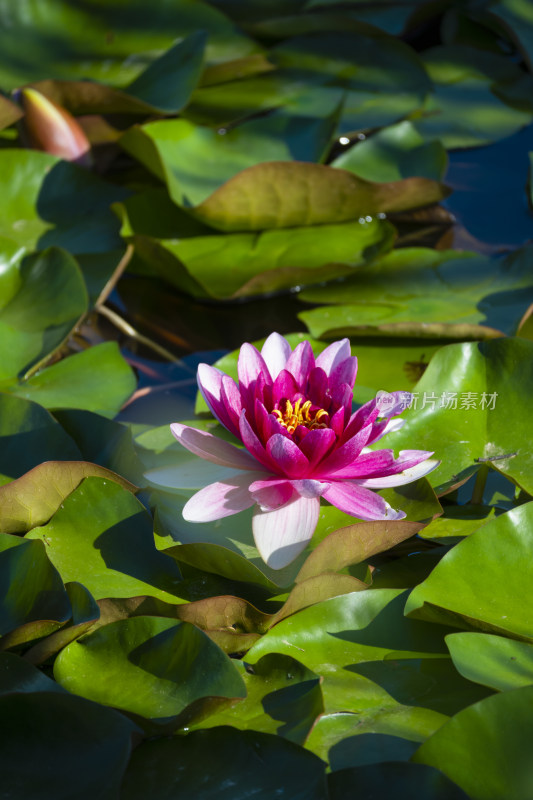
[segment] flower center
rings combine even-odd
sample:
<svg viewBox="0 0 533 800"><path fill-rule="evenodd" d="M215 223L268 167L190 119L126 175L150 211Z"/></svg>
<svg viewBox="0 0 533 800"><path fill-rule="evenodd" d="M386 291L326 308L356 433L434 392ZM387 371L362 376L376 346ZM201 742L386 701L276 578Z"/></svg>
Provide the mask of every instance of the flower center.
<svg viewBox="0 0 533 800"><path fill-rule="evenodd" d="M329 417L328 413L323 409L312 405L311 401L308 400L304 402L300 399L296 400L294 407L290 400L284 398L279 404L279 408L273 409L271 413L275 416L279 423L285 427L291 435L296 431L297 427L301 425L311 430L328 427Z"/></svg>

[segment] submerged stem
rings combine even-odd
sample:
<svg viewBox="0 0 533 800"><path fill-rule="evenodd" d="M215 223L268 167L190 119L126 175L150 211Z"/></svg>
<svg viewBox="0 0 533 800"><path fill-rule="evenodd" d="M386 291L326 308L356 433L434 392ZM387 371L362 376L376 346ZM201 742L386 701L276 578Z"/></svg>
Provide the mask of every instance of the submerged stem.
<svg viewBox="0 0 533 800"><path fill-rule="evenodd" d="M139 332L120 316L105 305L98 305L95 309L98 313L104 315L118 329L128 336L137 341L166 359L172 362L182 364L181 360L165 348Z"/></svg>
<svg viewBox="0 0 533 800"><path fill-rule="evenodd" d="M487 464L482 464L477 474L476 479L471 498L471 504L475 505L482 504L484 491L489 471L489 468Z"/></svg>

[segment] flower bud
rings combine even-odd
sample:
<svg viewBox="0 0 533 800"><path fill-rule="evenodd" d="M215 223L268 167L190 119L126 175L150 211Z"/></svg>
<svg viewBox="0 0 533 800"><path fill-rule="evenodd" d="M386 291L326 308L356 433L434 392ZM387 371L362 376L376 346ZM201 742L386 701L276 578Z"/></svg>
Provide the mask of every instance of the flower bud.
<svg viewBox="0 0 533 800"><path fill-rule="evenodd" d="M90 166L91 162L90 143L83 130L74 117L68 112L35 89L25 88L16 92L16 97L22 105L25 115L20 124L23 138L29 146L77 163L82 166Z"/></svg>

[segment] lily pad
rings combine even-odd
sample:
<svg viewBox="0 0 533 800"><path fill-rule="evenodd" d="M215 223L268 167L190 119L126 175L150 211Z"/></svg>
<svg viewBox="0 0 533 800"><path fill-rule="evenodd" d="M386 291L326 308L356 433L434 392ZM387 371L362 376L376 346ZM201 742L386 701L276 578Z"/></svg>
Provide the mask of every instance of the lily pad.
<svg viewBox="0 0 533 800"><path fill-rule="evenodd" d="M387 436L387 446L395 448L419 448L434 451L437 457L444 456L441 464L428 478L439 494L439 488L453 483L464 470L479 468L480 464L487 464L533 495L531 440L533 433L523 412L524 405L533 390L531 372L522 368L533 356L533 343L527 340L509 338L480 343L453 344L443 348L436 354L415 389L416 402L404 414L406 422L402 431ZM442 442L446 443L445 454L442 450Z"/></svg>
<svg viewBox="0 0 533 800"><path fill-rule="evenodd" d="M47 621L48 628L54 629L65 623L71 615L71 605L58 572L47 558L45 548L42 543L29 541L6 534L0 534L0 577L3 600L0 617L0 648L7 646L6 636L27 623Z"/></svg>
<svg viewBox="0 0 533 800"><path fill-rule="evenodd" d="M502 796L509 800L525 800L529 795L533 779L530 755L530 741L532 730L530 708L533 701L533 687L529 686L493 695L461 711L425 742L413 756L413 761L430 765L440 770L463 789L472 800L499 800Z"/></svg>
<svg viewBox="0 0 533 800"><path fill-rule="evenodd" d="M51 415L38 404L7 394L0 393L0 436L2 440L2 448L0 448L0 485L6 483L11 479L19 477L44 461L55 460L81 460L81 453L74 442Z"/></svg>
<svg viewBox="0 0 533 800"><path fill-rule="evenodd" d="M156 796L161 800L170 800L178 794L194 797L198 800L243 800L251 795L258 800L269 800L274 797L284 800L322 800L325 796L325 775L323 762L302 748L278 736L250 731L238 731L230 727L222 726L213 730L193 732L184 737L143 743L135 752L124 780L123 800L139 800L148 796ZM202 779L199 786L198 763L202 763Z"/></svg>
<svg viewBox="0 0 533 800"><path fill-rule="evenodd" d="M122 777L131 753L132 736L139 733L137 726L119 713L78 697L55 691L40 691L32 693L15 693L0 698L0 712L4 721L0 738L0 763L2 771L3 791L8 799L19 796L40 797L44 800L66 800L74 796L83 800L93 800L97 796L109 800L118 793Z"/></svg>
<svg viewBox="0 0 533 800"><path fill-rule="evenodd" d="M163 618L147 616L118 621L102 627L78 641L72 643L60 653L54 664L54 677L67 690L106 705L111 705L149 719L162 720L178 716L192 703L206 697L236 698L245 696L244 684L229 658L202 632L190 624Z"/></svg>
<svg viewBox="0 0 533 800"><path fill-rule="evenodd" d="M121 242L118 234L119 224L109 208L112 203L124 199L129 193L123 189L106 182L101 178L74 164L62 160L43 152L19 149L0 149L0 169L6 189L0 198L0 235L8 237L29 250L46 248L54 245L65 249L74 254L83 253L102 253L120 248Z"/></svg>
<svg viewBox="0 0 533 800"><path fill-rule="evenodd" d="M378 183L367 181L347 171L319 164L305 164L300 162L265 161L243 170L217 189L194 210L197 218L218 229L229 231L259 230L307 225L320 225L351 221L380 213L398 212L437 203L449 194L449 190L440 183L424 178L413 177L389 183Z"/></svg>
<svg viewBox="0 0 533 800"><path fill-rule="evenodd" d="M209 61L223 61L229 57L245 56L261 49L220 12L206 3L193 0L183 0L170 4L165 0L155 0L150 9L150 19L147 25L146 6L139 0L135 0L126 7L118 0L112 0L103 7L97 0L92 0L79 7L63 1L58 5L54 0L44 0L43 5L10 8L9 27L5 28L0 43L3 55L0 67L0 85L7 89L45 77L64 79L91 79L122 87L132 82L165 50L194 31L203 30L209 34L207 56Z"/></svg>
<svg viewBox="0 0 533 800"><path fill-rule="evenodd" d="M46 544L49 557L65 582L78 581L88 589L96 600L105 597L129 597L146 594L169 602L180 603L180 574L173 560L156 550L153 540L151 519L141 504L131 493L114 482L98 478L87 478L67 497L47 525L31 529L26 538L42 540Z"/></svg>
<svg viewBox="0 0 533 800"><path fill-rule="evenodd" d="M320 290L311 288L304 291L299 298L308 301L338 303L336 308L325 306L304 312L300 315L315 337L334 338L344 333L353 336L369 335L438 336L461 339L472 338L491 338L498 335L497 331L514 334L524 313L533 299L533 284L530 273L528 248L514 253L506 259L487 259L473 253L453 251L434 251L421 248L406 248L387 253L376 262L362 267L343 281Z"/></svg>
<svg viewBox="0 0 533 800"><path fill-rule="evenodd" d="M503 633L525 641L533 641L532 611L528 587L532 579L528 554L532 545L533 529L531 523L533 516L533 503L527 503L508 512L487 523L455 546L440 562L427 579L413 590L407 601L405 612L414 616L436 621L447 620L460 627L473 627L489 632ZM501 579L502 574L512 574L514 591L510 594ZM471 570L474 563L477 569Z"/></svg>
<svg viewBox="0 0 533 800"><path fill-rule="evenodd" d="M132 370L120 353L118 346L115 342L105 342L70 356L42 370L25 381L5 386L5 390L17 395L37 402L46 408L76 408L98 413L104 416L114 417L124 402L130 397L136 386L136 378ZM98 380L93 379L97 373Z"/></svg>
<svg viewBox="0 0 533 800"><path fill-rule="evenodd" d="M317 282L335 276L348 274L380 253L392 247L395 231L387 221L375 220L265 231L261 233L239 233L159 240L134 235L132 239L138 255L169 282L194 296L221 299L244 297Z"/></svg>
<svg viewBox="0 0 533 800"><path fill-rule="evenodd" d="M34 82L32 86L54 102L74 113L83 114L93 113L114 114L121 113L130 114L176 113L186 105L201 75L206 37L205 31L197 31L172 46L144 69L130 84L119 90L105 84L88 81L47 80Z"/></svg>
<svg viewBox="0 0 533 800"><path fill-rule="evenodd" d="M27 257L21 264L19 290L0 312L0 380L17 376L42 361L60 347L87 309L87 295L82 275L74 259L65 251L55 248L51 248L40 255Z"/></svg>
<svg viewBox="0 0 533 800"><path fill-rule="evenodd" d="M328 776L328 785L330 800L344 800L356 785L359 800L371 800L377 791L380 797L394 796L396 800L410 800L418 794L426 800L467 800L467 795L439 771L426 765L403 762L386 761L359 767L343 769Z"/></svg>
<svg viewBox="0 0 533 800"><path fill-rule="evenodd" d="M0 488L0 530L4 533L22 533L48 521L59 508L62 502L86 477L93 476L113 481L132 492L137 491L135 487L123 478L111 471L93 464L79 461L47 461L35 467L24 475Z"/></svg>
<svg viewBox="0 0 533 800"><path fill-rule="evenodd" d="M283 68L291 67L306 71L310 77L320 76L321 80L346 89L347 94L342 116L339 125L339 132L343 133L384 126L397 121L421 106L431 87L427 74L413 49L397 39L383 34L373 37L350 32L330 33L326 31L319 31L308 35L286 40L271 51L271 57Z"/></svg>
<svg viewBox="0 0 533 800"><path fill-rule="evenodd" d="M382 129L365 140L357 142L331 162L332 166L350 171L367 180L387 182L396 181L412 176L424 177L439 181L443 179L447 168L447 152L439 141L426 142L410 121L406 120Z"/></svg>
<svg viewBox="0 0 533 800"><path fill-rule="evenodd" d="M451 634L445 638L456 668L467 679L501 691L533 684L533 644L513 640L490 634L464 632Z"/></svg>

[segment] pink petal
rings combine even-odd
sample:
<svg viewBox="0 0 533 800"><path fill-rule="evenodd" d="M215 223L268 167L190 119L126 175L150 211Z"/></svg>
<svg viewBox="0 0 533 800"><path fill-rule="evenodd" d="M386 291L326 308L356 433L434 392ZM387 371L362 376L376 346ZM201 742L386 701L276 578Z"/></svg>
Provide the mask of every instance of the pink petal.
<svg viewBox="0 0 533 800"><path fill-rule="evenodd" d="M387 434L393 432L400 430L405 425L405 420L398 417L374 423L371 436L368 441L368 445L374 444Z"/></svg>
<svg viewBox="0 0 533 800"><path fill-rule="evenodd" d="M332 482L323 495L326 500L344 512L360 519L369 521L376 520L395 520L404 518L406 514L402 511L395 512L386 501L378 495L352 481L344 481L340 482Z"/></svg>
<svg viewBox="0 0 533 800"><path fill-rule="evenodd" d="M369 425L374 424L380 413L375 398L362 406L352 414L344 431L342 438L342 442L346 441L357 433L361 429Z"/></svg>
<svg viewBox="0 0 533 800"><path fill-rule="evenodd" d="M272 390L272 402L274 406L284 398L291 399L299 392L299 387L293 375L284 368L278 375L274 383Z"/></svg>
<svg viewBox="0 0 533 800"><path fill-rule="evenodd" d="M353 464L365 446L373 428L369 424L341 446L332 452L332 454L319 464L315 471L315 477L326 477L330 474Z"/></svg>
<svg viewBox="0 0 533 800"><path fill-rule="evenodd" d="M294 488L291 482L282 478L267 478L269 479L259 480L252 483L249 488L253 498L262 511L273 510L285 504L291 499L294 494Z"/></svg>
<svg viewBox="0 0 533 800"><path fill-rule="evenodd" d="M414 467L427 459L433 455L433 451L413 450L403 450L405 451L400 451L399 456L390 466L387 470L381 474L388 475L395 474L401 471Z"/></svg>
<svg viewBox="0 0 533 800"><path fill-rule="evenodd" d="M172 433L181 445L196 455L221 466L244 470L257 470L259 465L255 459L247 452L209 433L178 423L173 423L170 427Z"/></svg>
<svg viewBox="0 0 533 800"><path fill-rule="evenodd" d="M293 480L291 483L294 489L301 497L308 498L317 498L321 496L329 485L328 483L323 482L313 479L303 479L299 480Z"/></svg>
<svg viewBox="0 0 533 800"><path fill-rule="evenodd" d="M246 387L256 380L261 371L266 375L270 375L266 364L262 356L259 352L256 347L248 343L244 343L240 349L238 361L238 372L239 384Z"/></svg>
<svg viewBox="0 0 533 800"><path fill-rule="evenodd" d="M324 408L324 406L326 399L325 395L329 385L327 375L323 369L316 367L310 371L308 382L308 399L314 404Z"/></svg>
<svg viewBox="0 0 533 800"><path fill-rule="evenodd" d="M328 428L311 430L300 443L300 449L309 461L311 470L326 456L335 442L336 438L334 431Z"/></svg>
<svg viewBox="0 0 533 800"><path fill-rule="evenodd" d="M239 422L240 428L240 436L246 448L253 456L258 461L266 467L270 473L274 472L279 473L275 468L275 464L266 451L261 441L253 430L246 417L246 411L243 411Z"/></svg>
<svg viewBox="0 0 533 800"><path fill-rule="evenodd" d="M231 423L231 431L237 436L239 436L239 420L242 409L242 402L239 390L233 379L226 375L223 375L221 385L221 398Z"/></svg>
<svg viewBox="0 0 533 800"><path fill-rule="evenodd" d="M315 361L313 352L309 341L302 341L293 351L286 364L285 369L293 375L301 391L306 391L308 378L310 372L315 366Z"/></svg>
<svg viewBox="0 0 533 800"><path fill-rule="evenodd" d="M346 383L353 389L354 384L356 379L358 362L356 357L350 357L342 361L332 369L330 376L330 384L335 383Z"/></svg>
<svg viewBox="0 0 533 800"><path fill-rule="evenodd" d="M344 407L340 407L333 415L330 419L330 424L331 428L334 432L335 436L339 439L341 438L344 431L345 421L345 411Z"/></svg>
<svg viewBox="0 0 533 800"><path fill-rule="evenodd" d="M238 436L238 429L233 422L231 414L228 411L222 392L223 379L232 380L218 369L202 363L198 366L197 377L197 381L200 392L202 396L215 418L234 435ZM236 385L234 389L238 392Z"/></svg>
<svg viewBox="0 0 533 800"><path fill-rule="evenodd" d="M391 475L365 479L358 481L361 486L371 489L378 489L398 486L410 483L424 477L436 468L442 462L434 459L430 459L417 465L403 470L404 471Z"/></svg>
<svg viewBox="0 0 533 800"><path fill-rule="evenodd" d="M281 370L285 368L286 363L291 354L291 348L289 342L279 334L274 331L266 340L261 350L261 354L267 366L273 380L275 380Z"/></svg>
<svg viewBox="0 0 533 800"><path fill-rule="evenodd" d="M351 352L349 339L345 339L335 342L328 346L316 359L316 366L322 368L329 377L332 371L344 361L351 356Z"/></svg>
<svg viewBox="0 0 533 800"><path fill-rule="evenodd" d="M378 451L360 454L353 464L347 466L333 473L330 473L330 477L335 480L344 479L358 479L359 484L361 479L366 479L378 474L381 476L388 474L388 469L395 463L394 458L394 454L392 450L378 450Z"/></svg>
<svg viewBox="0 0 533 800"><path fill-rule="evenodd" d="M300 478L309 476L309 462L295 442L291 439L280 434L276 434L267 441L267 450L272 460L277 466L277 472L283 474L289 478Z"/></svg>
<svg viewBox="0 0 533 800"><path fill-rule="evenodd" d="M270 384L271 378L267 366L263 358L257 349L252 345L248 343L244 343L240 349L238 361L238 371L239 387L245 406L249 407L253 406L255 383L260 373L262 373L266 381Z"/></svg>
<svg viewBox="0 0 533 800"><path fill-rule="evenodd" d="M250 507L254 504L254 500L249 491L250 474L239 476L209 485L193 495L185 505L182 513L185 520L191 522L209 522L235 514Z"/></svg>
<svg viewBox="0 0 533 800"><path fill-rule="evenodd" d="M262 558L271 569L282 569L297 557L311 539L317 524L319 516L320 502L318 498L311 499L298 496L286 504L275 510L263 512L258 510L254 513L252 525L255 543Z"/></svg>

